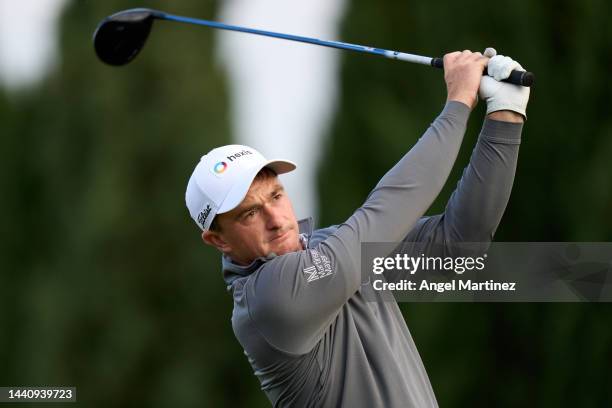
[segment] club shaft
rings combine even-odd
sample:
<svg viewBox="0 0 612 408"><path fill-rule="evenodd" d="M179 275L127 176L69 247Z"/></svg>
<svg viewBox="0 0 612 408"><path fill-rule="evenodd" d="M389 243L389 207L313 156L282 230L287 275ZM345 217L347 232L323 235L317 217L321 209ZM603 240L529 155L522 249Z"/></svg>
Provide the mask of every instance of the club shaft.
<svg viewBox="0 0 612 408"><path fill-rule="evenodd" d="M430 66L438 68L443 68L443 62L441 58L434 58L412 54L378 48L336 41L330 41L295 35L256 29L233 25L226 24L213 21L181 16L160 12L156 12L153 16L159 19L204 26L219 29L240 32L287 40L352 51L375 55L398 60ZM509 77L502 81L528 87L532 85L534 81L534 77L533 73L529 72L514 70ZM486 68L484 74L487 74Z"/></svg>
<svg viewBox="0 0 612 408"><path fill-rule="evenodd" d="M295 35L256 29L232 25L206 20L180 16L164 13L155 15L156 18L173 21L197 25L207 26L213 28L246 33L287 40L300 42L340 49L353 51L382 56L388 58L426 65L432 65L432 58L418 55L354 44L342 42L325 40Z"/></svg>

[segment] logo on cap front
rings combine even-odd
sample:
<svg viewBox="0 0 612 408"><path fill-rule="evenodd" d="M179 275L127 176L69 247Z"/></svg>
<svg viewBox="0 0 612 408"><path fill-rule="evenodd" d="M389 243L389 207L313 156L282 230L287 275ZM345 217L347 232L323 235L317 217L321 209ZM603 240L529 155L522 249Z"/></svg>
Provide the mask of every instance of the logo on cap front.
<svg viewBox="0 0 612 408"><path fill-rule="evenodd" d="M252 155L253 153L249 150L242 150L242 151L235 153L226 157L231 162L241 157L248 155Z"/></svg>
<svg viewBox="0 0 612 408"><path fill-rule="evenodd" d="M220 174L222 173L226 170L228 166L226 162L221 161L221 162L216 163L214 167L213 166L213 170L216 174Z"/></svg>
<svg viewBox="0 0 612 408"><path fill-rule="evenodd" d="M208 218L212 210L211 205L207 204L205 209L202 210L198 215L198 223L202 226L200 227L205 228L207 218Z"/></svg>

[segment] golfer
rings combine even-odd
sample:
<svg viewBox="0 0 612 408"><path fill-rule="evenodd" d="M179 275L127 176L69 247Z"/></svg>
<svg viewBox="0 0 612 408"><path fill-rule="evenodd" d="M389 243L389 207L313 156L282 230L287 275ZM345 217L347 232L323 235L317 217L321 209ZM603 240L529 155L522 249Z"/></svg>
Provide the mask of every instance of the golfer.
<svg viewBox="0 0 612 408"><path fill-rule="evenodd" d="M223 275L234 300L232 319L233 330L273 407L436 407L437 402L425 369L396 302L365 302L366 295L373 297L371 285L361 285L360 246L361 242L420 242L446 245L455 242L489 242L498 226L511 192L529 89L498 81L521 66L508 57L496 56L490 59L478 53L463 51L444 55L447 101L442 111L418 141L377 184L361 207L340 225L314 230L310 220L296 221L291 202L277 176L296 167L290 161L265 159L254 149L246 146L230 145L211 150L197 165L187 185L186 202L191 216L202 230L203 241L222 252ZM442 215L422 217L443 187L458 153L470 113L477 101L478 92L487 105L487 115L471 159ZM481 75L488 63L489 77Z"/></svg>

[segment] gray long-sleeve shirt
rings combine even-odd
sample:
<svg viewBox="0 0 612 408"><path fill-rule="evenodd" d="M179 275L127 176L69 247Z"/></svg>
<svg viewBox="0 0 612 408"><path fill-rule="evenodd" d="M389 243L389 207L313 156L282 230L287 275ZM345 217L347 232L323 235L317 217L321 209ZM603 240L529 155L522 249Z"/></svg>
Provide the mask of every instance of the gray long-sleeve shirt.
<svg viewBox="0 0 612 408"><path fill-rule="evenodd" d="M343 224L314 231L302 222L300 226L304 241L304 250L283 255L257 259L249 266L239 266L223 258L224 277L233 295L234 305L232 320L233 329L268 397L275 407L437 407L436 399L418 352L396 303L365 301L381 296L368 285L361 285L360 242L415 242L442 244L461 241L481 242L490 240L499 223L509 197L514 177L522 125L486 119L469 163L443 214L427 217L422 216L442 189L456 158L466 127L469 111L467 106L458 102L448 102L442 112L410 151L383 177L362 206Z"/></svg>

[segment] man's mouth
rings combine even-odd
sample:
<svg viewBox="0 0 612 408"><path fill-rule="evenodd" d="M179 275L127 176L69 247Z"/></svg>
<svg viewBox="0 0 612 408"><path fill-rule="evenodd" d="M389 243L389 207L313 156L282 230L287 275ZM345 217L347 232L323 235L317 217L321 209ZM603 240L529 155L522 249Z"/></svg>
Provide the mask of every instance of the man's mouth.
<svg viewBox="0 0 612 408"><path fill-rule="evenodd" d="M271 242L276 242L280 241L284 239L288 236L290 229L286 229L285 231L280 234L275 235L270 241Z"/></svg>

